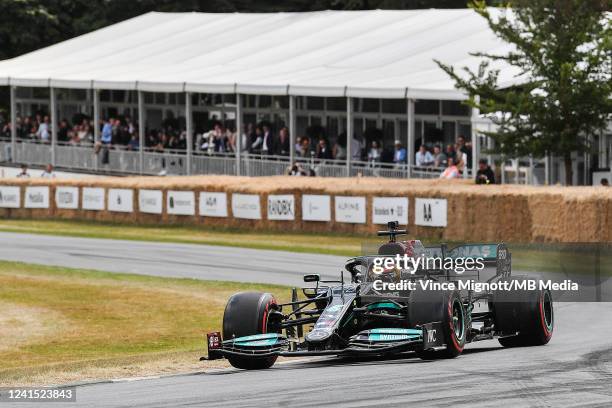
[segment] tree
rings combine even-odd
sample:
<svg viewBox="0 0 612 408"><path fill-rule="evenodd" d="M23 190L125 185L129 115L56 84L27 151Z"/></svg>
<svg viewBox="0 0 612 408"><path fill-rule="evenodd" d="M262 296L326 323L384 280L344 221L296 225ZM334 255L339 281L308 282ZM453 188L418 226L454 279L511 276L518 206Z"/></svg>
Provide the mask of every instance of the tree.
<svg viewBox="0 0 612 408"><path fill-rule="evenodd" d="M513 50L504 55L477 53L472 54L483 59L476 73L465 66L460 71L439 61L435 61L455 82L457 88L465 90L470 96L466 103L489 117L498 126L494 132L482 132L495 140L495 152L516 157L531 155L539 159L548 153L563 158L565 166L565 184L572 185L572 152L589 152L592 136L604 130L611 114L612 74L612 39L610 15L610 0L518 0L511 9L489 9L479 0L469 5L485 19L493 32L500 38L513 46ZM499 69L492 68L492 64L502 62L518 69L518 84L504 89L498 85Z"/></svg>

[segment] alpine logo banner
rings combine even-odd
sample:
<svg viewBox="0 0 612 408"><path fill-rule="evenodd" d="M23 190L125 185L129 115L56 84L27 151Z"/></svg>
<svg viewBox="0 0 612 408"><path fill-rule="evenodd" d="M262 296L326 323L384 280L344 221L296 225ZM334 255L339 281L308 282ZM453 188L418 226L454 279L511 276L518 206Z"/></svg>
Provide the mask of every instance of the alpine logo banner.
<svg viewBox="0 0 612 408"><path fill-rule="evenodd" d="M439 227L447 227L447 199L434 199L416 198L415 203L415 224L420 226Z"/></svg>
<svg viewBox="0 0 612 408"><path fill-rule="evenodd" d="M268 220L295 220L295 200L293 195L268 195L267 214Z"/></svg>
<svg viewBox="0 0 612 408"><path fill-rule="evenodd" d="M365 197L339 196L335 196L335 219L337 222L348 223L366 223L366 201Z"/></svg>

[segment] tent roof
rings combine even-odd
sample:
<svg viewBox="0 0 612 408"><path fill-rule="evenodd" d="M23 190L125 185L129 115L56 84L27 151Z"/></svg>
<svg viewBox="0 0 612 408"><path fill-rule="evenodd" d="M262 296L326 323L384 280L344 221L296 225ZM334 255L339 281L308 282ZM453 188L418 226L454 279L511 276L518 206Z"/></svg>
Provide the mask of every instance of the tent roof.
<svg viewBox="0 0 612 408"><path fill-rule="evenodd" d="M70 88L120 89L165 92L245 93L250 94L375 97L380 98L464 99L465 95L454 87L453 82L432 60L437 59L458 67L468 66L474 69L478 66L479 59L469 56L469 52L480 51L499 53L509 50L509 45L496 38L484 19L469 9L447 10L414 10L331 11L296 13L149 13L0 63L0 85ZM501 84L511 84L517 80L513 68L499 65Z"/></svg>

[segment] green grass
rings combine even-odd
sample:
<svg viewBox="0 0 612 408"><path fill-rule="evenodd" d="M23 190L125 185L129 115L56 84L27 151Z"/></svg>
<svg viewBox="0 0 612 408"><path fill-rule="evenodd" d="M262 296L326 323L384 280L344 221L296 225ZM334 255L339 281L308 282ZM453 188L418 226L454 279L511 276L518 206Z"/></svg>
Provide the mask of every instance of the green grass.
<svg viewBox="0 0 612 408"><path fill-rule="evenodd" d="M0 261L0 370L0 385L31 383L33 378L44 378L45 383L54 382L54 378L82 379L76 371L96 368L98 376L118 376L124 369L161 359L171 359L180 363L197 362L197 354L205 354L204 333L220 329L223 310L229 295L242 290L271 291L283 301L291 296L287 288L279 286L165 278L43 266Z"/></svg>

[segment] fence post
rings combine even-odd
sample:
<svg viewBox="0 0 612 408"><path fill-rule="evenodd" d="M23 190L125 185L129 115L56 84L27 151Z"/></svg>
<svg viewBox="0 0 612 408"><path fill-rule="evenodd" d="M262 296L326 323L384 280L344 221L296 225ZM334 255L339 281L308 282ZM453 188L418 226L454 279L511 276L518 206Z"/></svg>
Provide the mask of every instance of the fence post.
<svg viewBox="0 0 612 408"><path fill-rule="evenodd" d="M295 105L295 95L289 95L289 126L290 148L290 166L292 166L295 161L295 155L296 133L296 128Z"/></svg>
<svg viewBox="0 0 612 408"><path fill-rule="evenodd" d="M351 167L352 153L353 125L353 101L351 97L346 97L347 107L347 121L346 132L347 136L346 157L346 176L350 178L351 172Z"/></svg>
<svg viewBox="0 0 612 408"><path fill-rule="evenodd" d="M414 99L409 98L407 101L407 144L406 148L407 156L407 177L410 178L412 177L412 169L414 164L415 156L414 148L415 142L414 128L415 128L414 106L415 102Z"/></svg>
<svg viewBox="0 0 612 408"><path fill-rule="evenodd" d="M241 94L237 93L236 96L236 151L236 175L239 176L241 175L242 137L243 124L242 121L242 98Z"/></svg>
<svg viewBox="0 0 612 408"><path fill-rule="evenodd" d="M51 128L51 163L54 167L56 164L56 155L57 133L58 125L57 120L57 116L56 97L55 88L51 87L50 92Z"/></svg>
<svg viewBox="0 0 612 408"><path fill-rule="evenodd" d="M186 174L191 176L192 172L192 161L193 139L192 107L191 93L185 91L185 108L186 130Z"/></svg>
<svg viewBox="0 0 612 408"><path fill-rule="evenodd" d="M144 159L145 139L144 135L145 131L145 123L144 106L144 102L143 91L138 90L138 99L138 121L139 143L139 151L138 149L139 157L139 171L142 176L144 169Z"/></svg>
<svg viewBox="0 0 612 408"><path fill-rule="evenodd" d="M11 125L11 152L10 159L11 157L11 162L16 163L16 136L17 138L16 129L17 131L16 124L17 117L16 110L17 110L16 105L16 87L10 85L10 106L11 114L10 112L11 118L10 117Z"/></svg>

